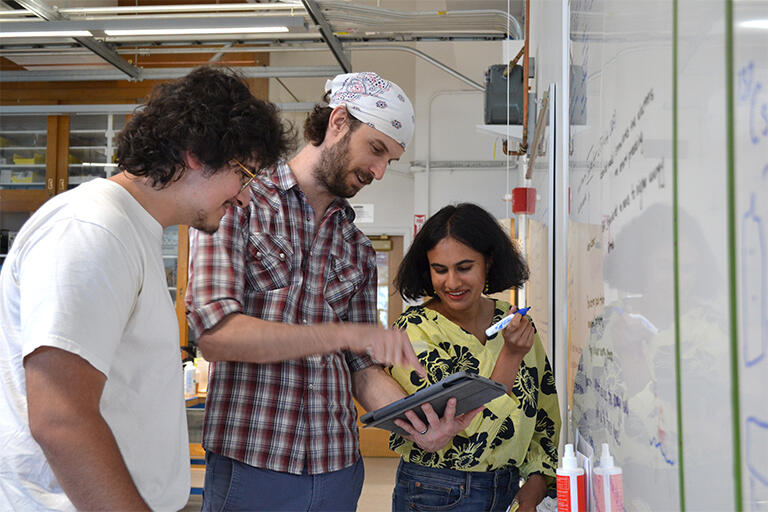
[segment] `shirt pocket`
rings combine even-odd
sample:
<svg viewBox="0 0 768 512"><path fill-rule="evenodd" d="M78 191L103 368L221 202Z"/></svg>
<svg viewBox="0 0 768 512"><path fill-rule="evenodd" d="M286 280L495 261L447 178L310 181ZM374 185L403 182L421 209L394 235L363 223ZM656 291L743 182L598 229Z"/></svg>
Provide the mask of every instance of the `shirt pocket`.
<svg viewBox="0 0 768 512"><path fill-rule="evenodd" d="M349 307L349 303L353 295L360 290L364 276L362 270L355 266L331 254L329 260L327 279L325 283L324 292L325 301L329 304L338 318L342 320L347 320Z"/></svg>
<svg viewBox="0 0 768 512"><path fill-rule="evenodd" d="M265 233L254 233L249 236L248 251L248 263L246 273L246 278L248 282L255 290L262 291L276 290L289 286L291 282L293 253L289 240L283 237Z"/></svg>

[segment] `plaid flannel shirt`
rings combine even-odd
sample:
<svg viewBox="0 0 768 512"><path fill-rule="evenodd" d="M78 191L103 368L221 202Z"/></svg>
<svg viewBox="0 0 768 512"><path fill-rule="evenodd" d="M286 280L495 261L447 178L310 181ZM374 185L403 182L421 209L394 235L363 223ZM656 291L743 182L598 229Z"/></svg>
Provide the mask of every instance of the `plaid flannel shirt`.
<svg viewBox="0 0 768 512"><path fill-rule="evenodd" d="M346 200L338 199L331 204L317 227L313 212L288 165L282 161L272 169L262 172L251 185L251 201L245 208L230 208L214 236L190 229L191 254L189 287L186 299L188 324L196 337L232 313L241 313L271 321L298 324L329 322L377 322L376 299L377 276L374 249L365 235L353 224L354 211ZM351 392L351 373L371 366L370 358L342 351L269 364L218 361L212 364L207 398L203 440L205 449L255 466L281 472L318 474L338 470L352 465L359 457L357 415Z"/></svg>

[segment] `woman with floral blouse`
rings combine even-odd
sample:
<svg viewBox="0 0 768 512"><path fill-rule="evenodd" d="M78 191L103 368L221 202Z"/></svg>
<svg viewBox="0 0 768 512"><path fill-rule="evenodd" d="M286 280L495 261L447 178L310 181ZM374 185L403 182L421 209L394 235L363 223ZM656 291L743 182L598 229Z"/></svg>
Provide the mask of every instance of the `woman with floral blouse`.
<svg viewBox="0 0 768 512"><path fill-rule="evenodd" d="M454 419L455 401L450 400L442 419L427 404L423 408L428 422L423 422L412 412L407 413L410 422L396 421L409 435L392 434L389 447L401 455L393 497L393 510L505 511L516 500L520 511L532 511L554 486L560 423L559 409L553 374L543 346L529 315L516 315L505 329L487 338L484 332L488 327L517 309L507 303L484 295L520 286L528 279L528 269L520 253L494 218L479 206L466 203L445 207L429 219L415 238L399 269L395 283L404 299L416 300L428 296L424 304L411 307L399 317L395 326L406 331L428 375L426 381L409 368L393 367L390 372L407 393L412 393L459 371L477 374L505 384L509 392L479 408ZM526 482L519 488L520 476Z"/></svg>

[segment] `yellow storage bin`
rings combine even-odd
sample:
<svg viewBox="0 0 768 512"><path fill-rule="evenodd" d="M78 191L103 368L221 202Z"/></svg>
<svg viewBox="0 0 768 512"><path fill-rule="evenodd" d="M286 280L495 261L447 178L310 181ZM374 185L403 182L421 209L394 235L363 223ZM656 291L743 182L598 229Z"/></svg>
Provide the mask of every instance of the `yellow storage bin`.
<svg viewBox="0 0 768 512"><path fill-rule="evenodd" d="M10 182L14 184L20 184L33 183L35 175L33 171L22 171L12 170L10 176Z"/></svg>
<svg viewBox="0 0 768 512"><path fill-rule="evenodd" d="M15 164L20 165L45 164L45 155L39 153L35 153L32 157L25 157L21 155L15 154L13 156L13 160Z"/></svg>

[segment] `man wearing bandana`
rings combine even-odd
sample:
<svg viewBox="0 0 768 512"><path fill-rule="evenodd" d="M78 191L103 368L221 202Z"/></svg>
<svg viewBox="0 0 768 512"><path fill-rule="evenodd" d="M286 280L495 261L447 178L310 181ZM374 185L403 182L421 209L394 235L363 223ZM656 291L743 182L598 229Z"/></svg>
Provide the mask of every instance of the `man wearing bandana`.
<svg viewBox="0 0 768 512"><path fill-rule="evenodd" d="M214 236L191 230L190 280L187 298L189 327L206 359L212 362L202 443L207 452L203 510L355 510L362 486L363 475L353 395L370 411L405 396L403 391L377 363L406 364L424 373L405 334L377 326L375 251L366 236L353 224L354 212L346 198L353 197L363 187L383 177L388 163L401 157L414 131L413 106L400 87L372 72L340 75L326 82L326 105L317 105L304 124L304 135L308 142L291 160L260 171L250 185L250 203L242 208L230 208Z"/></svg>

